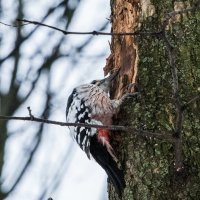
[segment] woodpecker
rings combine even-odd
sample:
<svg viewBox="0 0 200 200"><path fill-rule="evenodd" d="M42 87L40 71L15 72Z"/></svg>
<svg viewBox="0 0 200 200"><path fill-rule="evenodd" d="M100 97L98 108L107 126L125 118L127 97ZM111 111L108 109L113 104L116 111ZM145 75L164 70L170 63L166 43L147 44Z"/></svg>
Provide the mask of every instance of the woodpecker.
<svg viewBox="0 0 200 200"><path fill-rule="evenodd" d="M118 99L111 100L109 95L109 91L111 84L112 80L116 77L119 71L119 70L108 77L102 80L93 80L90 84L86 84L76 87L71 94L68 99L66 112L66 116L67 122L78 123L94 124L99 125L112 125L112 119L113 115L117 112L119 107L123 101L126 96L123 96L122 99L116 100ZM74 138L80 147L86 154L89 160L92 156L100 166L104 169L115 188L115 189L119 196L121 196L123 192L125 185L124 176L122 170L118 168L117 161L114 151L110 143L109 135L110 135L109 130L101 128L75 127L69 127L72 138Z"/></svg>

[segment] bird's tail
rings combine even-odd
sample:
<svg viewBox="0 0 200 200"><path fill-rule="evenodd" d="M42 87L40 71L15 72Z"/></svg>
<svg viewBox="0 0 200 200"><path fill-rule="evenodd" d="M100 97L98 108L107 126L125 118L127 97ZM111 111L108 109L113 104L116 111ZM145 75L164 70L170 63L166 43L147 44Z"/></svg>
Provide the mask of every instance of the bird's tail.
<svg viewBox="0 0 200 200"><path fill-rule="evenodd" d="M122 170L119 169L116 162L110 154L107 149L103 144L98 141L97 135L93 135L95 136L91 137L90 144L90 152L93 157L96 161L106 172L108 176L115 188L115 189L119 196L121 196L125 187L124 175Z"/></svg>

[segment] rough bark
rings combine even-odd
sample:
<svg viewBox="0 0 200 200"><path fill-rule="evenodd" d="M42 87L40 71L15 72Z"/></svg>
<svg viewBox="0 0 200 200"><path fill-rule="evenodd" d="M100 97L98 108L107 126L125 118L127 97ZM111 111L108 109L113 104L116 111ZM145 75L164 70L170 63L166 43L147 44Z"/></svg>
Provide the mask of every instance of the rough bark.
<svg viewBox="0 0 200 200"><path fill-rule="evenodd" d="M126 200L139 199L197 199L200 195L200 147L199 133L200 127L199 123L200 119L199 109L200 103L199 98L192 100L199 92L200 80L199 62L200 60L200 33L199 28L200 12L198 9L194 12L190 12L183 15L177 15L171 19L168 26L164 29L167 40L172 45L173 49L168 48L165 40L158 35L143 34L135 36L113 37L111 45L111 54L108 59L105 69L105 73L120 67L120 76L116 82L112 95L118 98L124 93L128 84L137 82L142 89L141 94L138 98L128 99L124 104L115 120L115 124L126 125L131 125L138 129L147 130L153 132L159 132L163 134L170 133L175 140L178 138L181 145L178 150L181 155L176 155L177 149L176 143L172 144L164 139L164 134L162 140L146 137L137 137L133 132L127 133L113 133L113 145L121 162L121 166L125 172L126 188L122 199ZM175 10L180 10L192 6L192 1L177 2L173 1L167 1L119 0L111 2L112 15L111 16L113 32L132 32L136 31L149 32L155 32L160 31L163 27L163 23L166 18L165 14ZM183 169L180 170L174 166L177 156L183 159ZM177 77L178 91L174 94L174 87L173 68L177 73ZM111 185L109 185L109 200L118 199ZM171 63L169 53L173 54L175 64ZM184 118L179 118L179 113ZM178 108L179 103L182 106Z"/></svg>

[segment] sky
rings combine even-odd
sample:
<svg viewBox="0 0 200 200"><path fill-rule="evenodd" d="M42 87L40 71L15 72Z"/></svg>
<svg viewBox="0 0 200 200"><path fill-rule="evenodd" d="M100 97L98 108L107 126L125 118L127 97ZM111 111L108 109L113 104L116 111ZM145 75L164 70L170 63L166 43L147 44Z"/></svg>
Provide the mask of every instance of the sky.
<svg viewBox="0 0 200 200"><path fill-rule="evenodd" d="M61 127L50 125L45 125L45 133L43 142L36 154L34 158L32 166L27 172L21 183L6 200L24 200L22 199L36 200L43 184L50 184L53 177L55 180L55 186L49 185L48 190L44 196L44 200L51 196L55 200L71 199L76 200L82 199L93 200L102 200L107 199L106 189L107 191L106 181L107 177L105 173L97 163L93 160L88 160L86 155L69 136L69 132L65 127ZM65 121L65 111L68 96L74 87L84 83L88 83L92 80L96 79L103 78L103 69L106 59L110 53L108 41L110 40L110 36L95 36L94 40L84 51L84 56L80 57L78 66L74 68L68 60L64 57L55 63L51 70L51 79L53 80L49 86L52 92L56 92L56 96L52 103L52 111L50 119L61 121ZM9 138L6 144L6 149L4 173L5 181L3 187L8 189L14 178L19 172L11 170L13 165L20 170L21 163L18 162L18 156L26 156L26 151L29 150L34 134L34 130L37 125L32 125L28 122L9 122L8 127L11 133L19 129L18 133ZM68 31L90 31L97 30L100 26L106 22L110 15L110 3L106 0L82 0L80 5L70 26ZM27 59L36 53L38 46L43 54L48 54L56 40L61 37L61 33L53 33L51 41L47 44L43 45L43 41L48 31L46 28L42 28L31 38L30 42L25 43L20 53L24 56L18 75L19 80L23 79L24 74L31 66L35 66L42 61L39 55L35 56L31 62ZM48 83L45 77L40 80L37 89L24 105L20 107L15 114L17 116L27 116L27 106L31 106L34 115L39 115L41 107L43 104L41 99L45 98L43 95L44 85ZM25 14L27 19L40 20L43 16L45 7L53 5L60 1L42 0L30 0L26 2ZM3 51L0 52L1 57L5 56L13 47L14 37L14 32L12 27L1 27L3 30L2 34L7 34L3 41ZM0 89L6 93L9 84L4 84L10 82L9 74L12 70L12 60L4 63L0 73ZM1 5L4 5L4 11L1 17L1 21L9 23L15 18L13 10L14 6L14 0L7 1L3 0ZM71 48L83 43L88 36L70 35L66 37L68 41L67 45L62 45L63 55ZM26 94L30 87L27 81L20 89L20 96ZM55 19L60 13L54 15L44 23L55 24ZM63 163L60 171L52 175L53 168L59 165ZM30 25L24 28L24 33L28 32L35 27ZM57 179L62 173L60 172L64 172L61 183L57 183ZM62 28L62 23L56 25ZM94 57L101 55L98 60ZM24 130L20 130L23 124ZM72 6L75 1L71 1ZM106 30L110 32L110 27ZM53 192L50 187L54 188ZM62 88L59 92L58 88Z"/></svg>

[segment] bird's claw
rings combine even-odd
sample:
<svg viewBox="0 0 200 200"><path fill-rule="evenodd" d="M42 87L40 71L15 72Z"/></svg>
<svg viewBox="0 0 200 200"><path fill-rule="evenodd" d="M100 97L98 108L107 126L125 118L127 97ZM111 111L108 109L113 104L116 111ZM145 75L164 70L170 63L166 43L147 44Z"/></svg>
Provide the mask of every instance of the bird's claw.
<svg viewBox="0 0 200 200"><path fill-rule="evenodd" d="M135 92L133 93L126 93L123 97L124 99L136 97L140 95L140 92Z"/></svg>
<svg viewBox="0 0 200 200"><path fill-rule="evenodd" d="M127 87L127 92L129 93L133 93L137 92L141 93L143 90L141 86L142 85L140 85L137 83L130 83Z"/></svg>

